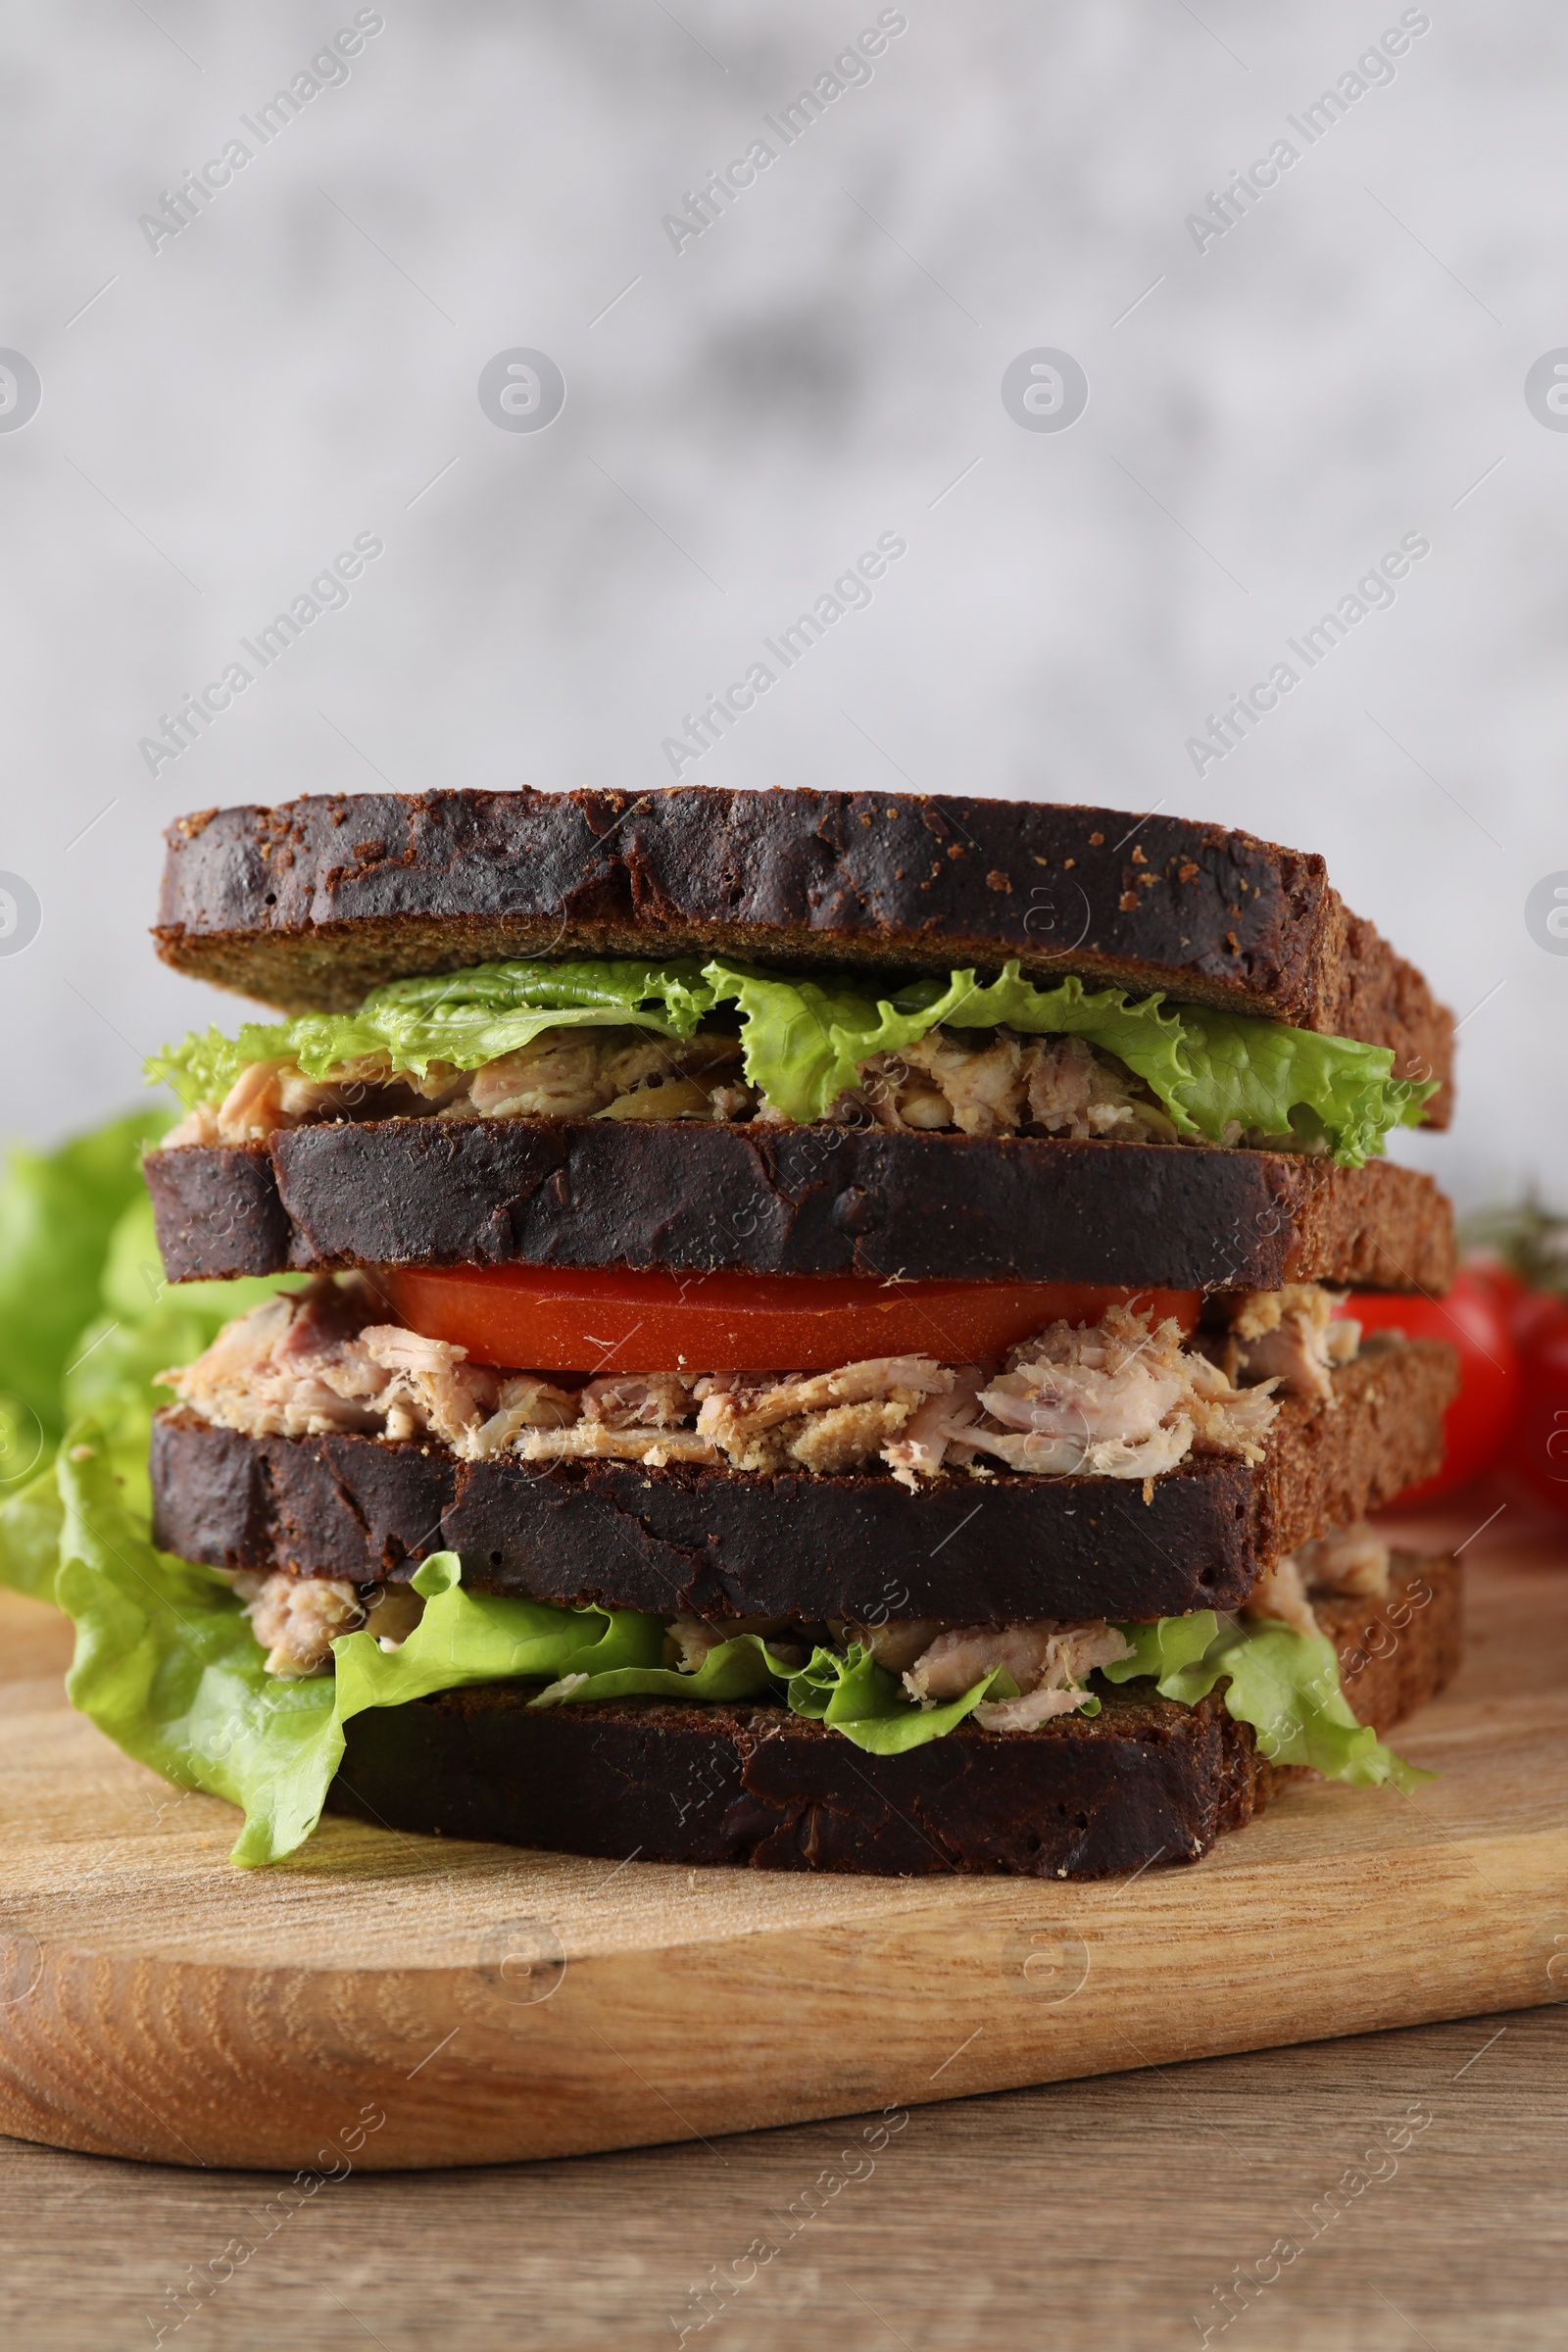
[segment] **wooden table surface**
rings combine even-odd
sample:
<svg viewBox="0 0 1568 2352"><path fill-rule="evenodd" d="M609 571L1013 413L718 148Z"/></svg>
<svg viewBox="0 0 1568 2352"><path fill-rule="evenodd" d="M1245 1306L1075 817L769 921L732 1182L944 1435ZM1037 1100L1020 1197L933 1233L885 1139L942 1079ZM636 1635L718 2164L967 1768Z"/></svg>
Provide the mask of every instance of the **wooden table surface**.
<svg viewBox="0 0 1568 2352"><path fill-rule="evenodd" d="M1552 2006L1091 2079L734 2136L483 2170L345 2176L291 2198L278 2175L136 2165L0 2138L0 2344L8 2352L106 2352L162 2342L185 2352L303 2352L367 2342L389 2352L517 2345L798 2347L818 2325L856 2346L1151 2352L1206 2342L1286 2352L1500 2352L1568 2342L1568 2006ZM1298 1915L1279 1967L1308 1978L1314 1961ZM704 2016L691 2018L692 2080L704 2067Z"/></svg>
<svg viewBox="0 0 1568 2352"><path fill-rule="evenodd" d="M164 2342L186 2352L340 2352L340 2347L675 2346L799 2347L820 2327L858 2348L1071 2346L1077 2352L1154 2352L1203 2341L1288 2352L1507 2352L1568 2341L1568 2009L1549 2008L1002 2094L913 2111L874 2156L881 2119L854 2119L725 2139L492 2170L344 2178L291 2211L276 2204L276 2177L143 2167L0 2140L0 2341L20 2352L105 2352L147 2345L178 2315L167 2292L216 2262L211 2293ZM1219 2289L1240 2265L1253 2306L1224 2330ZM693 2295L716 2267L748 2277L715 2305ZM693 2065L701 2065L701 2019L693 2019ZM810 2219L811 2184L827 2201Z"/></svg>

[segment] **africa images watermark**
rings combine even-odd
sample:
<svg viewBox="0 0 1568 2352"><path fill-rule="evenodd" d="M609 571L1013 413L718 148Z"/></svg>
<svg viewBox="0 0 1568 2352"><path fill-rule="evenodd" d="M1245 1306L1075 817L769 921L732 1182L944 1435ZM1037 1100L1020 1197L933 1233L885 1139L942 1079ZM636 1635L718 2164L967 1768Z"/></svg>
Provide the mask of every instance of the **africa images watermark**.
<svg viewBox="0 0 1568 2352"><path fill-rule="evenodd" d="M1244 171L1233 172L1227 187L1206 193L1207 213L1191 212L1183 222L1200 255L1238 224L1268 191L1374 87L1390 85L1397 76L1393 60L1404 57L1415 40L1431 29L1433 18L1420 7L1403 10L1398 25L1388 28L1329 88L1285 121L1304 144L1298 149L1288 136L1275 138L1266 156L1257 159Z"/></svg>
<svg viewBox="0 0 1568 2352"><path fill-rule="evenodd" d="M744 677L710 698L700 712L683 714L684 735L668 734L660 746L675 776L706 755L756 702L849 612L865 608L874 600L869 582L881 579L890 564L907 554L907 541L898 532L883 531L872 549L868 549L775 638L763 637L762 644L779 667L760 660L752 662Z"/></svg>
<svg viewBox="0 0 1568 2352"><path fill-rule="evenodd" d="M229 662L219 677L195 695L187 693L176 711L159 714L159 734L144 734L137 747L151 775L157 776L162 766L178 759L263 671L270 667L304 632L328 611L339 609L350 601L348 582L359 579L368 564L384 554L385 544L379 535L368 530L358 533L349 548L344 549L268 624L257 631L255 639L240 637L239 644L257 667L253 670L237 659Z"/></svg>
<svg viewBox="0 0 1568 2352"><path fill-rule="evenodd" d="M1204 721L1208 734L1190 734L1184 746L1199 775L1229 755L1265 716L1373 611L1391 607L1397 600L1393 582L1405 578L1413 563L1423 561L1431 552L1431 541L1419 531L1409 531L1380 561L1312 624L1284 642L1303 666L1299 671L1288 661L1275 662L1266 679L1256 683L1246 693L1234 692L1224 713L1209 712Z"/></svg>
<svg viewBox="0 0 1568 2352"><path fill-rule="evenodd" d="M718 220L744 191L789 148L795 145L848 89L864 86L874 77L871 60L882 57L890 42L907 30L909 19L900 8L883 8L874 25L865 28L789 103L778 107L777 116L763 114L762 124L780 143L777 148L763 135L752 139L745 153L718 171L709 171L700 188L687 190L682 198L685 213L665 213L661 223L677 255Z"/></svg>
<svg viewBox="0 0 1568 2352"><path fill-rule="evenodd" d="M241 2207L255 2227L245 2234L229 2237L221 2252L203 2264L187 2263L184 2279L165 2286L165 2307L157 2326L151 2313L145 2315L154 2348L161 2345L209 2305L216 2294L322 2188L348 2178L355 2169L352 2159L365 2144L367 2136L382 2129L388 2120L384 2110L372 2100L318 2153L318 2170L299 2170L269 2197L260 2215Z"/></svg>
<svg viewBox="0 0 1568 2352"><path fill-rule="evenodd" d="M886 2106L880 2121L861 2127L862 2147L844 2148L839 2159L843 2172L827 2166L790 2201L784 2212L768 2208L779 2228L753 2238L744 2253L725 2264L710 2263L706 2280L689 2286L685 2314L668 2314L677 2349L732 2310L736 2298L757 2279L760 2272L787 2250L844 2189L873 2176L877 2159L889 2146L892 2137L906 2129L910 2119L906 2108Z"/></svg>
<svg viewBox="0 0 1568 2352"><path fill-rule="evenodd" d="M1418 2102L1409 2102L1402 2115L1380 2124L1381 2137L1343 2170L1338 2180L1313 2198L1299 2234L1275 2239L1267 2253L1249 2265L1234 2264L1230 2279L1212 2286L1208 2311L1191 2315L1200 2347L1205 2346L1245 2316L1319 2237L1373 2185L1397 2176L1399 2154L1409 2150L1416 2135L1431 2128L1433 2112Z"/></svg>
<svg viewBox="0 0 1568 2352"><path fill-rule="evenodd" d="M227 139L220 152L195 171L187 171L178 188L162 190L157 211L143 212L137 222L154 254L196 220L220 192L313 101L327 88L343 86L351 76L350 59L360 56L367 42L384 30L386 20L373 6L359 9L351 25L342 28L268 101L256 108L254 117L242 113L238 120L256 146L237 134Z"/></svg>

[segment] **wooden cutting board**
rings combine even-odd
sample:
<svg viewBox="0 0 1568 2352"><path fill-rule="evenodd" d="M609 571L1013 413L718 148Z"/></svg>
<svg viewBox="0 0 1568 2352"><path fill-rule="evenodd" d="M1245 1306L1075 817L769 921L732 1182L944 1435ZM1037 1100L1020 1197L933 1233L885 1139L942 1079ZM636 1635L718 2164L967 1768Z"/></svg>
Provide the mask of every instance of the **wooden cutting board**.
<svg viewBox="0 0 1568 2352"><path fill-rule="evenodd" d="M0 2128L19 2136L90 2151L202 2166L261 2166L324 2172L483 2163L690 2137L1568 1998L1568 1530L1524 1527L1514 1506L1470 1544L1472 1647L1458 1683L1396 1740L1443 1777L1413 1797L1303 1783L1196 1866L1156 1866L1121 1884L819 1879L607 1862L412 1838L334 1820L288 1866L241 1875L224 1860L238 1818L218 1800L172 1791L67 1709L60 1683L70 1632L52 1610L0 1594ZM1482 1508L1465 1524L1426 1522L1400 1539L1433 1549L1463 1543Z"/></svg>

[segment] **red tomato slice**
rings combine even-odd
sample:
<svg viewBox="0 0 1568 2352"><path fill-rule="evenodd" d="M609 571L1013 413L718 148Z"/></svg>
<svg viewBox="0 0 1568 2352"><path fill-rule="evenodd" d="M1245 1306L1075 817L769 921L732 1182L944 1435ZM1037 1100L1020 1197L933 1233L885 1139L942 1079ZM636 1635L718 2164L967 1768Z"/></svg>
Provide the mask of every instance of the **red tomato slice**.
<svg viewBox="0 0 1568 2352"><path fill-rule="evenodd" d="M593 1374L676 1370L822 1371L872 1356L918 1352L952 1363L992 1359L1053 1319L1097 1322L1108 1304L1121 1300L1195 1327L1200 1302L1200 1293L1090 1286L947 1281L897 1283L851 1276L767 1276L510 1267L382 1270L376 1278L404 1321L425 1336L464 1346L473 1361L520 1369Z"/></svg>
<svg viewBox="0 0 1568 2352"><path fill-rule="evenodd" d="M1400 1297L1384 1294L1352 1294L1342 1311L1370 1331L1396 1328L1412 1339L1440 1339L1458 1349L1461 1389L1446 1412L1445 1460L1441 1472L1402 1493L1398 1501L1429 1500L1457 1490L1495 1466L1506 1445L1519 1407L1521 1388L1519 1356L1504 1304L1492 1281L1462 1270L1446 1298Z"/></svg>

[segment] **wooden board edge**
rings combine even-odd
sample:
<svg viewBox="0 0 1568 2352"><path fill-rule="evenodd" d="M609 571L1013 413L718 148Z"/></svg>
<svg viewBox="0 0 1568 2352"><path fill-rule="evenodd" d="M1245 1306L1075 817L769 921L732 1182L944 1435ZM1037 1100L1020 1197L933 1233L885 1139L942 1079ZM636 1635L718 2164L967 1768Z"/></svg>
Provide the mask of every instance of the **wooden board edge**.
<svg viewBox="0 0 1568 2352"><path fill-rule="evenodd" d="M1233 1910L1220 1940L1192 1909L1193 1874L1164 1873L1123 1912L1116 1889L1017 1890L967 1919L957 1961L951 1915L936 1906L880 1924L832 1925L540 1963L537 1936L521 1936L534 1973L509 1971L496 1949L466 1967L368 1971L269 1969L46 1948L21 1996L0 2007L0 2128L16 2136L92 2153L183 2165L321 2173L339 2164L379 2172L551 2158L932 2103L957 2096L1555 2002L1568 1995L1568 1824L1507 1838L1436 1840L1400 1858L1376 1845L1329 1856L1305 1884L1288 1882L1267 1853L1218 1852ZM1280 1954L1318 1952L1311 1971L1285 1973ZM1377 1919L1377 1968L1361 1965L1368 1918Z"/></svg>

